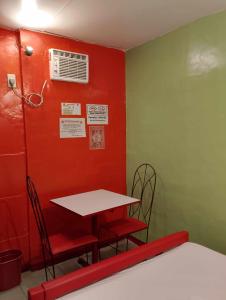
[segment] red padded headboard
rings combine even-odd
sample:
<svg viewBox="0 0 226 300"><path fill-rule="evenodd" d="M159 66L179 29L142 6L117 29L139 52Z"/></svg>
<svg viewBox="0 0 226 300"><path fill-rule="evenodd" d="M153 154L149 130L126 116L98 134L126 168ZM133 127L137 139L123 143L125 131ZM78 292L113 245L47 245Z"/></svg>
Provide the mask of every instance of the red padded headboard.
<svg viewBox="0 0 226 300"><path fill-rule="evenodd" d="M86 286L100 280L113 274L155 256L178 246L188 241L189 236L187 231L182 231L143 245L105 260L100 262L78 270L48 282L43 283L41 286L29 289L28 292L28 296L29 300L54 300L57 298Z"/></svg>

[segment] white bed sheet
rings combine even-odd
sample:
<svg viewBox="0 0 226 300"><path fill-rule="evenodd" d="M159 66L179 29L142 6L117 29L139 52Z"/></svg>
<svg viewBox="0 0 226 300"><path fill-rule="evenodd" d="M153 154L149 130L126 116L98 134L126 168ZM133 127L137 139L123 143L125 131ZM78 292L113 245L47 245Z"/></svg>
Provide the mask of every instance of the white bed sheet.
<svg viewBox="0 0 226 300"><path fill-rule="evenodd" d="M180 246L152 259L146 261L87 287L57 299L64 300L143 300L226 300L226 256L194 243L188 242Z"/></svg>

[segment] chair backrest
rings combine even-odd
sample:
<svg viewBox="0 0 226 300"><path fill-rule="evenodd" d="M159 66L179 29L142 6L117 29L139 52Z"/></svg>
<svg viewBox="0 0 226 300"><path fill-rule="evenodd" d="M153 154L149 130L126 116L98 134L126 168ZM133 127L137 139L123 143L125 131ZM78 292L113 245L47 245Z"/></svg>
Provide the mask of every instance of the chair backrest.
<svg viewBox="0 0 226 300"><path fill-rule="evenodd" d="M27 186L27 190L28 194L32 207L35 218L39 233L41 241L42 251L47 280L48 280L47 269L47 267L49 263L53 264L53 257L49 240L45 222L40 203L39 198L34 185L30 177L28 175L26 179ZM50 274L54 277L56 276L52 274Z"/></svg>
<svg viewBox="0 0 226 300"><path fill-rule="evenodd" d="M149 226L150 222L153 205L155 192L156 182L156 172L154 168L149 164L147 163L143 163L137 168L134 174L132 185L132 189L131 194L132 197L137 198L141 200L140 203L135 205L131 205L129 211L129 216L131 217L135 217L145 222Z"/></svg>

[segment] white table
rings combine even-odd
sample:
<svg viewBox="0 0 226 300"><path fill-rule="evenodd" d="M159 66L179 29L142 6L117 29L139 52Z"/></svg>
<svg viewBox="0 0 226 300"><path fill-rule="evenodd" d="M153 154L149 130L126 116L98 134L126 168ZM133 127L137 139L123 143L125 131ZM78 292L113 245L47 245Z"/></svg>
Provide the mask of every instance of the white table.
<svg viewBox="0 0 226 300"><path fill-rule="evenodd" d="M104 189L99 189L101 190L96 190L88 192L72 195L55 199L50 200L51 202L71 211L83 217L88 216L92 216L92 230L94 235L97 236L98 232L98 228L97 215L105 211L113 209L118 207L127 206L131 204L139 202L141 200L127 196L112 192ZM93 261L98 261L98 255L96 251L93 254Z"/></svg>
<svg viewBox="0 0 226 300"><path fill-rule="evenodd" d="M92 215L121 206L126 206L140 201L141 200L109 191L108 190L100 189L101 190L96 190L88 192L72 195L50 200L52 202L61 206L81 216L87 216Z"/></svg>

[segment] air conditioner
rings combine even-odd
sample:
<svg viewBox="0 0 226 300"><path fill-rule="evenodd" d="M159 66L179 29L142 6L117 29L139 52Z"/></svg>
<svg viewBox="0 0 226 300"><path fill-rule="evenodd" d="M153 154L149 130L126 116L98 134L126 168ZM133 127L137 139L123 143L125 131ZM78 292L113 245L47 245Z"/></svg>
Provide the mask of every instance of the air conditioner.
<svg viewBox="0 0 226 300"><path fill-rule="evenodd" d="M62 50L55 49L51 49L49 50L50 54L50 78L53 80L58 80L71 82L84 83L88 83L89 59L88 55L83 54L79 53L70 52Z"/></svg>

